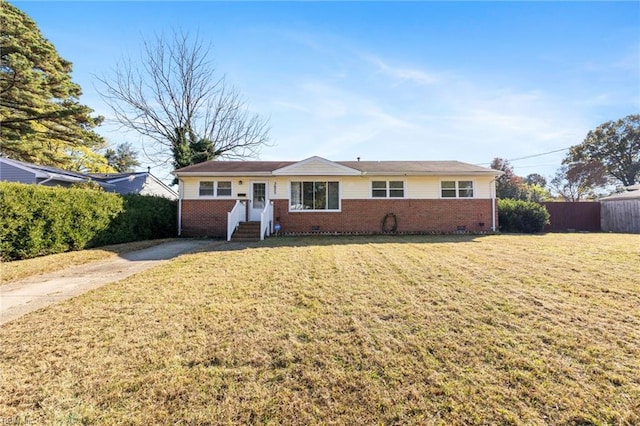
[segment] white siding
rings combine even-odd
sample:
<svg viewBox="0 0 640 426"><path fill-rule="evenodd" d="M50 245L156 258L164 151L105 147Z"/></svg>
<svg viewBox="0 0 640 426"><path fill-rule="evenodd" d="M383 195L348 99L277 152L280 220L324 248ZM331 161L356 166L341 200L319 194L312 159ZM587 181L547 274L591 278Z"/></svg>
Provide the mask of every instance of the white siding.
<svg viewBox="0 0 640 426"><path fill-rule="evenodd" d="M347 177L342 179L341 188L342 199L358 199L369 198L370 187L371 185L371 180L367 177L357 176L359 177Z"/></svg>
<svg viewBox="0 0 640 426"><path fill-rule="evenodd" d="M353 177L343 178L344 183L342 191L344 199L366 199L371 198L371 182L376 181L404 181L405 194L405 198L412 199L440 199L440 182L443 180L472 180L474 183L474 198L491 198L492 177L447 176L446 177L432 176L367 176L365 177Z"/></svg>
<svg viewBox="0 0 640 426"><path fill-rule="evenodd" d="M215 177L207 176L205 177L185 177L181 178L183 185L183 193L182 198L185 199L216 198L214 197L200 197L199 193L200 181L231 181L232 194L231 198L236 199L239 193L244 193L248 195L250 178L242 178L225 176L221 177ZM241 180L243 184L239 184ZM227 199L230 197L225 197L223 198Z"/></svg>
<svg viewBox="0 0 640 426"><path fill-rule="evenodd" d="M290 178L286 177L278 177L274 178L269 178L269 193L271 199L289 199L289 186Z"/></svg>
<svg viewBox="0 0 640 426"><path fill-rule="evenodd" d="M323 175L342 176L360 173L357 171L321 158L315 158L313 157L298 163L285 167L283 171L277 171L273 172L277 175L283 174L287 176L319 176Z"/></svg>
<svg viewBox="0 0 640 426"><path fill-rule="evenodd" d="M249 195L251 181L262 181L268 183L268 193L270 199L289 199L290 181L340 181L341 199L371 199L371 181L380 180L390 181L401 180L405 182L405 198L414 199L440 199L440 181L445 180L472 180L474 184L474 199L487 199L491 198L493 182L493 177L489 176L401 176L348 176L320 175L314 176L302 175L300 176L278 176L266 178L254 177L230 177L226 176L220 177L183 177L184 199L199 199L199 181L232 181L232 198L238 198L237 194L242 193Z"/></svg>

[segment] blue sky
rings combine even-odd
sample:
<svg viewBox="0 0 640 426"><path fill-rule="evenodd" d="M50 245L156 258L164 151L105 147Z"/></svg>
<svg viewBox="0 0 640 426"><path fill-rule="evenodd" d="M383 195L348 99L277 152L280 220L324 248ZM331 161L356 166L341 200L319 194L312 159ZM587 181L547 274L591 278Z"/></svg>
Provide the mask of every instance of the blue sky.
<svg viewBox="0 0 640 426"><path fill-rule="evenodd" d="M559 150L581 142L589 130L606 121L640 112L640 2L202 2L12 2L37 22L44 36L54 44L61 56L74 63L73 79L83 88L83 102L108 119L110 112L96 92L94 75L110 71L122 57L139 55L142 40L176 28L197 32L204 41L212 43L212 54L219 72L240 90L251 110L270 118L272 146L262 149L260 160L300 160L315 154L333 160L458 160L476 164L489 163L493 157L513 159ZM520 176L536 172L550 177L560 165L565 151L511 162ZM103 125L99 130L112 145L127 141L138 147L141 137L123 132L112 125ZM165 177L169 169L153 168L158 176Z"/></svg>

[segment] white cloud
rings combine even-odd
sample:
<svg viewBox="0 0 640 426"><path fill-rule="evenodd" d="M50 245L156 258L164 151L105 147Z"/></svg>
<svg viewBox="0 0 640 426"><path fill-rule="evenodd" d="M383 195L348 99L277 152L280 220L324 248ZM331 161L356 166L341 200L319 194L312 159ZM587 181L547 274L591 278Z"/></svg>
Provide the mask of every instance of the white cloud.
<svg viewBox="0 0 640 426"><path fill-rule="evenodd" d="M379 58L378 56L370 54L361 54L362 58L376 66L378 71L391 77L396 80L405 81L420 85L431 85L439 82L441 78L435 74L415 68L402 67L398 66L393 66Z"/></svg>

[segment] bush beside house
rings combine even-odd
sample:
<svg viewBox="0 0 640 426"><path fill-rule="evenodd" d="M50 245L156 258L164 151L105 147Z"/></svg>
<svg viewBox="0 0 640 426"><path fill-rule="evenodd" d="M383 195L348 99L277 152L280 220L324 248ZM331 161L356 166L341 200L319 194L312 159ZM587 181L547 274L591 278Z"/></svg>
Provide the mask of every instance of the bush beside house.
<svg viewBox="0 0 640 426"><path fill-rule="evenodd" d="M134 194L128 194L121 196L124 202L122 211L114 218L106 229L98 234L91 243L92 246L98 246L135 241L175 237L177 236L177 201L158 196L149 196Z"/></svg>
<svg viewBox="0 0 640 426"><path fill-rule="evenodd" d="M50 254L114 243L175 236L176 230L176 202L158 197L135 195L121 195L88 189L49 187L16 183L0 182L0 259L5 260L25 259Z"/></svg>
<svg viewBox="0 0 640 426"><path fill-rule="evenodd" d="M544 206L534 202L510 199L498 199L499 220L500 230L504 232L531 233L542 232L545 225L549 223L550 214Z"/></svg>
<svg viewBox="0 0 640 426"><path fill-rule="evenodd" d="M2 182L0 186L0 254L3 260L21 259L85 248L97 234L108 227L113 218L123 210L123 199L118 195L92 190L69 188L61 188Z"/></svg>

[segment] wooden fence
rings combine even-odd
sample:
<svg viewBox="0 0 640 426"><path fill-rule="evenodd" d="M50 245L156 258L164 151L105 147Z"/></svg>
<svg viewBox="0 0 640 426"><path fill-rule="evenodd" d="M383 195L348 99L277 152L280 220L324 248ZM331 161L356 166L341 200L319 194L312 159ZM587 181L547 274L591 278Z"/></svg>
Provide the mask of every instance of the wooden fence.
<svg viewBox="0 0 640 426"><path fill-rule="evenodd" d="M633 233L640 233L640 199L631 199L627 200L602 201L602 230L610 232Z"/></svg>
<svg viewBox="0 0 640 426"><path fill-rule="evenodd" d="M584 231L597 232L601 230L601 202L544 202L543 204L549 212L550 216L550 224L545 226L545 231L552 232Z"/></svg>

